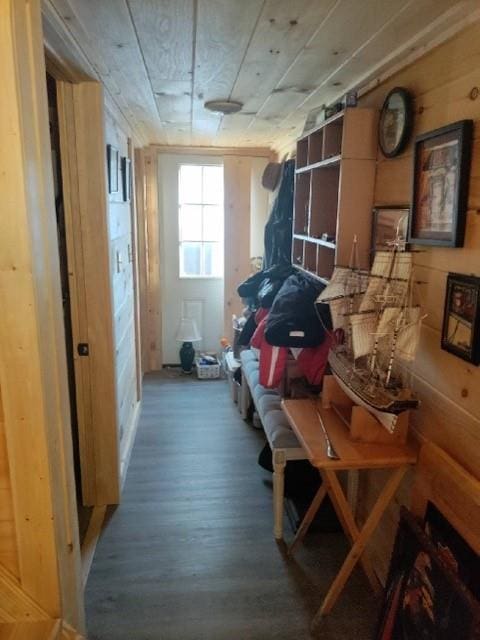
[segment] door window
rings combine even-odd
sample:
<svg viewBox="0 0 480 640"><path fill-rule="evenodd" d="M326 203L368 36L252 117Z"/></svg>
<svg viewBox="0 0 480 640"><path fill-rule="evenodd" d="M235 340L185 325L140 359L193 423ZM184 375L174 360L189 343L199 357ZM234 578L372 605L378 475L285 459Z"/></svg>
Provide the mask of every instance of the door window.
<svg viewBox="0 0 480 640"><path fill-rule="evenodd" d="M207 277L223 277L223 249L224 217L223 166L213 165L180 165L179 172L179 273L181 278Z"/></svg>

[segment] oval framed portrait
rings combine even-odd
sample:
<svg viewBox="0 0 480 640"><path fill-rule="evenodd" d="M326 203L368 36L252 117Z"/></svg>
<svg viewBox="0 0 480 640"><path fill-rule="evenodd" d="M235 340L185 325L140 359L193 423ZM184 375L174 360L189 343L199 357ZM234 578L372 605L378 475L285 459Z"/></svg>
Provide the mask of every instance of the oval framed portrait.
<svg viewBox="0 0 480 640"><path fill-rule="evenodd" d="M400 87L396 87L389 92L382 106L379 123L379 144L383 154L387 157L394 157L402 151L407 143L411 133L413 121L413 102L411 94L405 89Z"/></svg>

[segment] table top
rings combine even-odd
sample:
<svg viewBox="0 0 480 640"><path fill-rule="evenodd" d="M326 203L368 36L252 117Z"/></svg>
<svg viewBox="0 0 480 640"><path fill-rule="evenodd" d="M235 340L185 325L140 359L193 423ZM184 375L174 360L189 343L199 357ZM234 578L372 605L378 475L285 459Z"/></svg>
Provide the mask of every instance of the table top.
<svg viewBox="0 0 480 640"><path fill-rule="evenodd" d="M320 398L316 401L311 399L284 399L282 403L283 410L292 428L305 451L311 464L321 469L335 469L392 468L415 463L417 458L417 452L415 447L408 444L404 445L376 444L356 442L350 439L348 428L333 410L322 408ZM316 409L320 412L330 440L340 458L339 460L333 460L327 457L325 437L317 416Z"/></svg>

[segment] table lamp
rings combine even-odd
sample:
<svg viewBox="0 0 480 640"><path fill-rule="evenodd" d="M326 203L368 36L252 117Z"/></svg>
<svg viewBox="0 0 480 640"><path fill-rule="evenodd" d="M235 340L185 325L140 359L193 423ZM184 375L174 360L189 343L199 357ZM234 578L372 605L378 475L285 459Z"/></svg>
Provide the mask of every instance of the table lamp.
<svg viewBox="0 0 480 640"><path fill-rule="evenodd" d="M191 373L195 355L195 350L192 343L195 341L200 341L201 337L195 322L193 319L185 318L181 318L176 335L176 340L183 343L179 353L182 371L184 373L189 374Z"/></svg>

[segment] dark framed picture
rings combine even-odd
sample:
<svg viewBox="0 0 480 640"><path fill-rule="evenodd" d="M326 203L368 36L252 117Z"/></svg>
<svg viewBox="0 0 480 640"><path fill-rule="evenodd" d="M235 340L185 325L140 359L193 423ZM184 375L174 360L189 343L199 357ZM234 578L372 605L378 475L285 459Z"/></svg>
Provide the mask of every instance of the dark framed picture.
<svg viewBox="0 0 480 640"><path fill-rule="evenodd" d="M372 256L376 251L389 250L396 244L398 251L405 251L408 231L409 215L410 211L409 206L394 206L376 207L373 209L372 224L372 240L371 244L372 250Z"/></svg>
<svg viewBox="0 0 480 640"><path fill-rule="evenodd" d="M442 348L475 365L480 363L479 307L480 285L480 278L456 273L448 273L441 343Z"/></svg>
<svg viewBox="0 0 480 640"><path fill-rule="evenodd" d="M126 157L122 157L121 160L122 187L122 194L124 202L130 202L131 198L131 163L130 159Z"/></svg>
<svg viewBox="0 0 480 640"><path fill-rule="evenodd" d="M458 575L461 580L480 603L480 558L460 534L434 504L428 501L424 522L425 531L440 554L444 563L451 568L454 573Z"/></svg>
<svg viewBox="0 0 480 640"><path fill-rule="evenodd" d="M107 165L108 185L108 189L109 193L117 193L119 190L119 182L118 178L119 168L119 150L112 145L107 145Z"/></svg>
<svg viewBox="0 0 480 640"><path fill-rule="evenodd" d="M414 178L412 202L412 212L410 223L408 241L417 244L457 247L463 246L467 207L471 154L473 124L471 120L463 120L417 137L415 141L414 158Z"/></svg>
<svg viewBox="0 0 480 640"><path fill-rule="evenodd" d="M437 549L411 514L403 506L392 556L383 604L375 636L376 640L472 640L478 640L480 631L480 604L452 570L444 563Z"/></svg>
<svg viewBox="0 0 480 640"><path fill-rule="evenodd" d="M405 147L411 134L413 121L413 101L409 92L405 89L400 87L396 87L389 92L382 107L379 122L379 144L383 154L387 157L393 157L399 154Z"/></svg>

